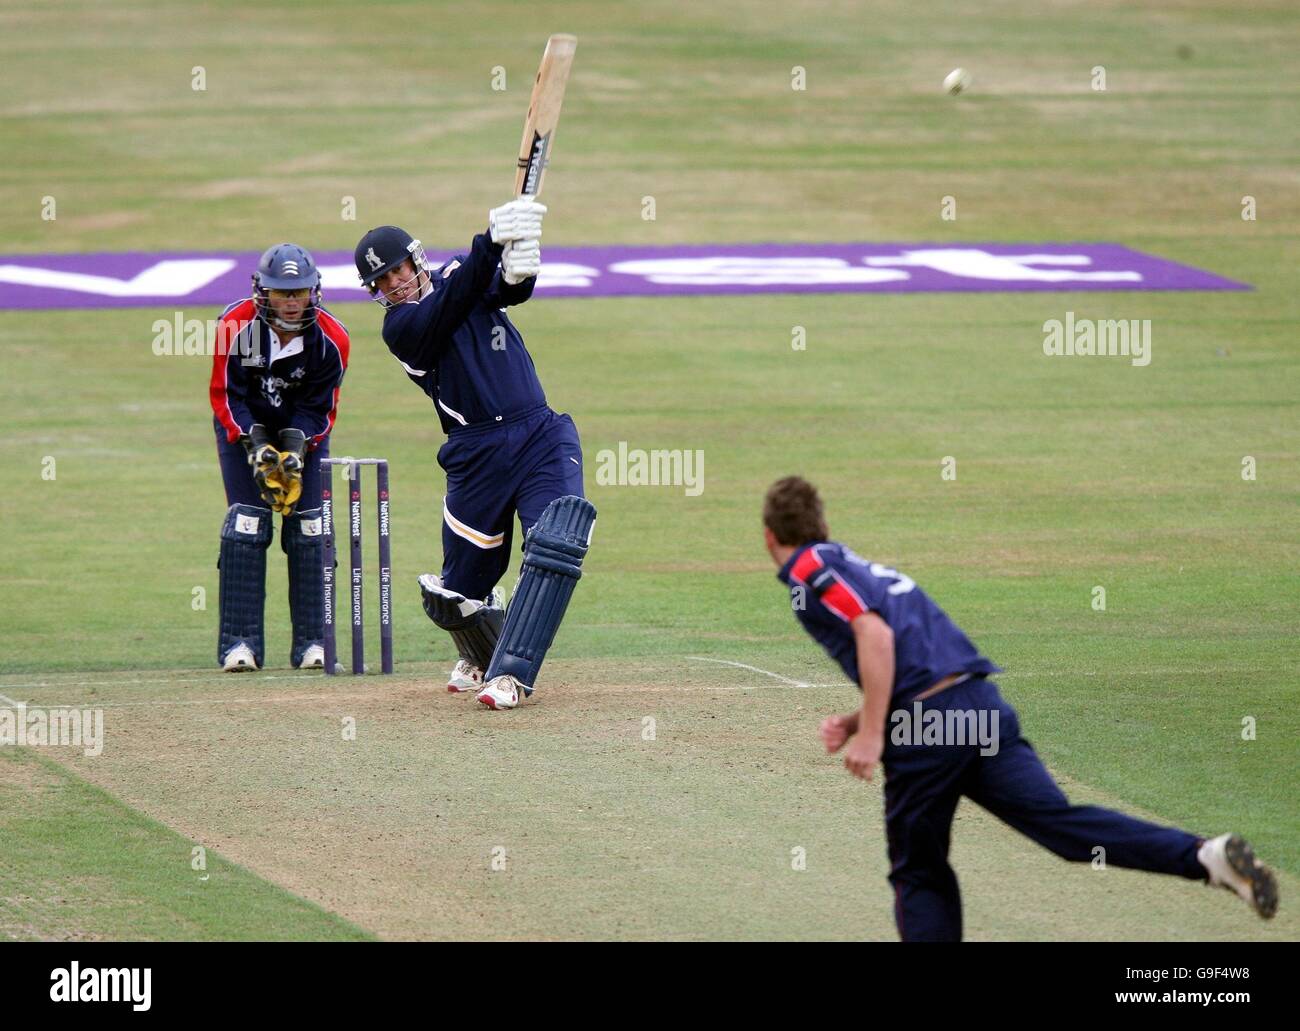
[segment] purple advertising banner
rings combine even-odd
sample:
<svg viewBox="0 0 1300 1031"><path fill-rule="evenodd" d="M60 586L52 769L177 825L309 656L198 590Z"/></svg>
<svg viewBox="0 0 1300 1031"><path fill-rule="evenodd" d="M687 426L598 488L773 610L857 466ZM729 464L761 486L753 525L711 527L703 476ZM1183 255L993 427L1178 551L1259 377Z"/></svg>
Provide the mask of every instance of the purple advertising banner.
<svg viewBox="0 0 1300 1031"><path fill-rule="evenodd" d="M1248 290L1251 286L1112 243L989 244L868 243L689 245L662 247L546 247L535 297L585 297L770 293L1184 290ZM0 309L139 307L208 305L219 308L248 295L258 252L220 253L127 253L0 256ZM349 252L318 252L326 302L365 301ZM442 250L429 254L435 266L456 252Z"/></svg>

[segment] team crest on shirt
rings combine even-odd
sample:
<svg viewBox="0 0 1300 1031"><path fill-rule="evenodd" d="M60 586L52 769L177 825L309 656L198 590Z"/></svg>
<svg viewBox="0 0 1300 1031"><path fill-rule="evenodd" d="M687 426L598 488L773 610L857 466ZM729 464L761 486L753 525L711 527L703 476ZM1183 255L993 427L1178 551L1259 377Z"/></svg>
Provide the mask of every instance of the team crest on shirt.
<svg viewBox="0 0 1300 1031"><path fill-rule="evenodd" d="M260 379L264 399L274 407L279 408L283 403L281 392L287 389L297 389L301 384L276 376L265 376Z"/></svg>

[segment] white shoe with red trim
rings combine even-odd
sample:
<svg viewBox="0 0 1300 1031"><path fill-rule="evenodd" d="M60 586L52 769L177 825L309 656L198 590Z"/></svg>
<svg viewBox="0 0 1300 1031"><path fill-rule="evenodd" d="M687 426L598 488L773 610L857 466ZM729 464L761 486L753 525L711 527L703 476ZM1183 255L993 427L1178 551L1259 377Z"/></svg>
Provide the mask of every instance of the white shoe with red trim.
<svg viewBox="0 0 1300 1031"><path fill-rule="evenodd" d="M483 671L471 663L463 659L458 661L448 677L447 691L451 693L479 692L483 685Z"/></svg>
<svg viewBox="0 0 1300 1031"><path fill-rule="evenodd" d="M514 709L519 703L519 699L522 686L516 678L508 674L495 677L484 686L476 696L476 700L491 709Z"/></svg>

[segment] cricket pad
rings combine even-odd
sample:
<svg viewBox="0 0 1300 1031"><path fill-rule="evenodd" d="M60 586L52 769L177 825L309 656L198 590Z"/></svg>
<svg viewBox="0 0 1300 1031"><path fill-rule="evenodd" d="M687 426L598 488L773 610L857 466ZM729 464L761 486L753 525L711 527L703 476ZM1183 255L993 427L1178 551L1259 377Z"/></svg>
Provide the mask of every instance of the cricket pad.
<svg viewBox="0 0 1300 1031"><path fill-rule="evenodd" d="M570 495L558 498L548 506L527 536L520 579L508 608L505 625L485 677L485 682L502 675L512 675L531 693L544 658L552 643L581 574L581 566L587 552L596 515L595 507L584 498Z"/></svg>
<svg viewBox="0 0 1300 1031"><path fill-rule="evenodd" d="M293 637L290 660L294 669L299 666L308 647L323 644L324 627L323 572L323 545L321 508L314 508L285 517L282 524L281 545L288 558L288 588Z"/></svg>
<svg viewBox="0 0 1300 1031"><path fill-rule="evenodd" d="M450 634L461 658L483 671L490 662L505 620L505 613L499 606L499 596L495 593L485 602L471 600L443 586L441 578L432 574L424 574L419 577L423 606L427 615L438 626Z"/></svg>
<svg viewBox="0 0 1300 1031"><path fill-rule="evenodd" d="M223 662L230 651L240 643L248 644L260 669L264 662L264 646L263 625L265 594L266 553L272 538L272 514L269 509L241 504L229 506L222 528L219 561L219 630L218 661Z"/></svg>

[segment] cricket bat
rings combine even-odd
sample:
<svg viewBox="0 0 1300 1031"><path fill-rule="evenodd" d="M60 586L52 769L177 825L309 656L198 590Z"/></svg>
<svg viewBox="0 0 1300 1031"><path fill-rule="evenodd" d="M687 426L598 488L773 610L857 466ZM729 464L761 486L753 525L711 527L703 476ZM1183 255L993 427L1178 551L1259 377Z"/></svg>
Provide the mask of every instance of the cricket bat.
<svg viewBox="0 0 1300 1031"><path fill-rule="evenodd" d="M517 196L536 196L540 193L558 122L566 86L576 49L576 36L556 33L549 38L539 67L531 96L519 153L515 190Z"/></svg>

